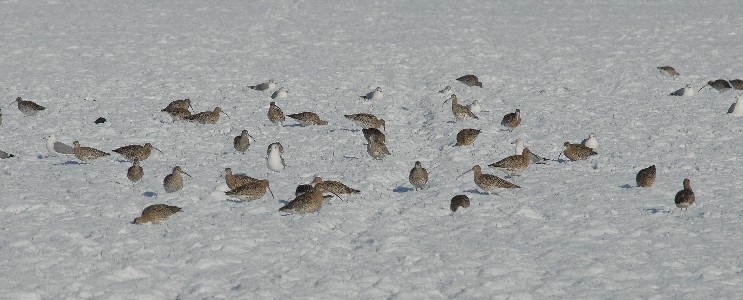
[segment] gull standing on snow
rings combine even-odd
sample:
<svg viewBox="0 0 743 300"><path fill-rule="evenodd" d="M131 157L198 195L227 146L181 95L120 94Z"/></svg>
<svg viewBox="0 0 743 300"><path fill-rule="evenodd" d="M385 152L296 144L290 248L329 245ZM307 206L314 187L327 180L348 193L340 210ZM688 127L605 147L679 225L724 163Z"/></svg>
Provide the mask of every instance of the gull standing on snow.
<svg viewBox="0 0 743 300"><path fill-rule="evenodd" d="M267 151L267 166L269 170L276 172L282 171L285 167L285 163L282 155L284 152L283 147L278 141L269 145Z"/></svg>
<svg viewBox="0 0 743 300"><path fill-rule="evenodd" d="M473 113L476 114L480 112L481 111L481 107L478 100L473 100L473 102L465 106L467 108Z"/></svg>
<svg viewBox="0 0 743 300"><path fill-rule="evenodd" d="M376 87L375 90L372 91L366 94L367 95L360 96L361 98L369 100L381 100L383 97L382 87Z"/></svg>
<svg viewBox="0 0 743 300"><path fill-rule="evenodd" d="M262 91L267 90L271 90L275 89L277 85L275 80L273 79L271 79L267 82L261 83L254 86L249 86L249 88L256 90Z"/></svg>
<svg viewBox="0 0 743 300"><path fill-rule="evenodd" d="M690 84L686 84L686 86L682 88L671 93L669 94L672 96L685 96L687 97L694 96L695 91L694 93L692 86Z"/></svg>
<svg viewBox="0 0 743 300"><path fill-rule="evenodd" d="M743 102L741 102L741 99L743 99L743 94L736 96L736 102L733 103L728 110L727 113L731 114L734 116L739 116L743 115Z"/></svg>
<svg viewBox="0 0 743 300"><path fill-rule="evenodd" d="M598 142L596 138L594 133L590 133L588 137L581 142L581 144L585 146L594 149L592 150L597 150L598 144Z"/></svg>
<svg viewBox="0 0 743 300"><path fill-rule="evenodd" d="M275 91L271 96L272 99L283 98L289 97L288 96L288 92L284 87L280 87L279 90Z"/></svg>
<svg viewBox="0 0 743 300"><path fill-rule="evenodd" d="M46 147L50 155L55 156L60 154L69 155L74 155L74 149L73 147L58 141L54 134L49 134L46 138Z"/></svg>

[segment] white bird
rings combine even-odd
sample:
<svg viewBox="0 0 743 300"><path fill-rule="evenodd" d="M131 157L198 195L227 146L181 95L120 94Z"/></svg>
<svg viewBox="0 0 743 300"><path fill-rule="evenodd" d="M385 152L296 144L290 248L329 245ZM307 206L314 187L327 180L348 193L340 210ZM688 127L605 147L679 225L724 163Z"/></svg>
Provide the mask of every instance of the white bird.
<svg viewBox="0 0 743 300"><path fill-rule="evenodd" d="M440 93L449 94L451 92L452 88L452 87L448 85L443 88L443 89L438 92Z"/></svg>
<svg viewBox="0 0 743 300"><path fill-rule="evenodd" d="M693 96L695 92L690 84L687 84L685 87L678 90L670 94L670 95L675 96L687 96L685 97Z"/></svg>
<svg viewBox="0 0 743 300"><path fill-rule="evenodd" d="M275 91L272 95L271 98L274 99L281 98L285 98L288 96L288 92L284 87L280 87L279 90Z"/></svg>
<svg viewBox="0 0 743 300"><path fill-rule="evenodd" d="M283 152L283 147L280 143L276 142L269 145L267 152L267 166L269 170L276 172L280 172L285 168L285 164L284 160L282 156Z"/></svg>
<svg viewBox="0 0 743 300"><path fill-rule="evenodd" d="M267 82L261 83L254 86L249 86L249 88L256 90L262 91L267 90L271 90L275 89L277 85L275 80L271 79Z"/></svg>
<svg viewBox="0 0 743 300"><path fill-rule="evenodd" d="M519 138L518 139L511 143L515 145L515 155L521 155L523 152L524 147L524 143L523 139ZM543 158L534 153L530 151L529 154L530 160L532 163L541 164L546 164L547 158Z"/></svg>
<svg viewBox="0 0 743 300"><path fill-rule="evenodd" d="M464 106L469 109L472 113L477 114L481 111L481 108L478 100L474 100L471 104Z"/></svg>
<svg viewBox="0 0 743 300"><path fill-rule="evenodd" d="M598 144L598 142L596 138L594 133L590 133L588 137L581 142L581 144L585 146L594 149L592 150L597 150Z"/></svg>
<svg viewBox="0 0 743 300"><path fill-rule="evenodd" d="M370 92L364 96L359 96L362 98L369 100L381 100L383 97L382 87L377 87L376 89Z"/></svg>
<svg viewBox="0 0 743 300"><path fill-rule="evenodd" d="M74 148L68 145L58 141L54 134L49 134L46 138L46 146L48 151L50 155L55 156L60 154L67 155L74 155Z"/></svg>
<svg viewBox="0 0 743 300"><path fill-rule="evenodd" d="M743 99L743 94L736 96L736 102L731 105L728 111L728 113L733 115L736 116L743 116L743 102L740 101Z"/></svg>

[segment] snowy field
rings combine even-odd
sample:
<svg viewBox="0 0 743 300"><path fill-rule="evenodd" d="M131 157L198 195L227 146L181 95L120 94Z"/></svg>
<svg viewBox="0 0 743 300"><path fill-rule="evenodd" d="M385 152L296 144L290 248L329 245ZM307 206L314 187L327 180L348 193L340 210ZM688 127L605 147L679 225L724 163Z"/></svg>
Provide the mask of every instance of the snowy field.
<svg viewBox="0 0 743 300"><path fill-rule="evenodd" d="M0 299L235 299L239 298L396 299L488 298L531 299L559 298L570 299L738 299L743 292L743 213L741 192L743 120L725 113L739 91L720 93L707 87L692 97L667 96L688 83L696 90L709 80L743 78L743 13L739 1L611 1L607 0L565 1L224 1L216 3L185 1L10 1L0 1L0 93L3 99L0 149L18 156L0 162ZM523 188L496 195L481 194L470 174L454 179L475 164L486 165L512 154L514 140L521 137L535 153L553 159L547 165L533 165L512 181ZM114 153L91 164L78 164L76 158L48 156L44 138L51 132L68 145L73 142L107 151L126 145L150 142L161 150L142 163L146 177L133 187L125 175L130 164ZM277 209L293 199L295 186L310 182L315 175L343 182L363 193L330 200L318 213L299 215L280 214ZM265 118L271 94L246 87L272 79L290 91L289 98L275 100L286 114L313 110L331 124L301 128L289 118L282 129ZM223 168L269 180L275 197L240 203L226 198ZM387 144L393 155L377 161L368 156L362 132L343 114L370 112L386 120ZM190 98L195 112L221 107L225 113L215 125L175 122L161 111L171 100ZM577 143L593 131L599 139L598 155L578 162L556 160L565 141ZM479 120L455 122L445 95L437 91L450 84L463 104L478 99L483 107ZM131 225L145 206L159 202L184 208L162 225ZM266 168L266 147L277 140L284 145L287 168L278 174ZM698 201L683 213L672 201L684 177L690 178ZM161 182L176 164L191 175L180 192L166 194ZM428 188L415 192L406 177L417 159L430 171ZM659 174L652 188L634 188L635 173L655 163ZM36 117L26 117L10 102L19 96L48 107ZM483 130L473 146L453 148L456 133L465 127ZM235 153L231 140L246 128L255 139L246 154ZM523 121L513 132L501 131L500 118L520 107ZM473 205L452 213L448 201L457 194L469 195ZM478 75L484 88L469 87L453 79L466 74ZM358 98L378 86L384 89L384 99L372 102ZM656 66L673 65L682 75L675 78L660 76ZM502 172L485 166L483 172L503 176ZM99 116L109 120L104 124L92 123Z"/></svg>

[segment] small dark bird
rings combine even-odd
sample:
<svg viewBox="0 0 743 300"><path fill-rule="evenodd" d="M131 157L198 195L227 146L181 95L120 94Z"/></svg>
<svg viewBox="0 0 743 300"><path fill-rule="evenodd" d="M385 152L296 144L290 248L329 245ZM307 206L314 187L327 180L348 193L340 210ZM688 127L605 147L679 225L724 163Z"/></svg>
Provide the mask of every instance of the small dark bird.
<svg viewBox="0 0 743 300"><path fill-rule="evenodd" d="M657 166L653 165L651 166L643 169L639 171L636 177L636 182L638 187L651 187L654 182L656 178L656 167Z"/></svg>
<svg viewBox="0 0 743 300"><path fill-rule="evenodd" d="M101 117L97 118L94 122L96 124L101 124L106 122L108 120L104 119L106 118Z"/></svg>
<svg viewBox="0 0 743 300"><path fill-rule="evenodd" d="M450 209L454 212L456 212L459 207L468 208L470 205L470 199L465 195L457 195L451 199Z"/></svg>
<svg viewBox="0 0 743 300"><path fill-rule="evenodd" d="M683 189L676 194L675 199L675 203L677 207L682 209L682 210L686 209L690 206L695 202L695 196L690 184L690 180L686 177L683 182Z"/></svg>
<svg viewBox="0 0 743 300"><path fill-rule="evenodd" d="M482 84L477 77L478 76L472 75L465 75L455 79L469 86L478 86L478 87L482 88Z"/></svg>

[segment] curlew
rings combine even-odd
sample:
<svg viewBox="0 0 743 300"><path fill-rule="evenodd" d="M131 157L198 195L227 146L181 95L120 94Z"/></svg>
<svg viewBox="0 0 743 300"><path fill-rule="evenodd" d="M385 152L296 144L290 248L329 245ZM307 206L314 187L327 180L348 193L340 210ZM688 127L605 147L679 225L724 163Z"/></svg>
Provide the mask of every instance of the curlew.
<svg viewBox="0 0 743 300"><path fill-rule="evenodd" d="M142 179L144 174L143 172L143 168L140 166L140 162L138 160L134 160L132 166L128 168L127 173L127 177L133 184Z"/></svg>
<svg viewBox="0 0 743 300"><path fill-rule="evenodd" d="M191 118L192 114L189 110L177 108L176 109L172 109L167 111L166 112L170 115L174 122L177 121L187 120L190 116Z"/></svg>
<svg viewBox="0 0 743 300"><path fill-rule="evenodd" d="M320 177L315 177L312 183L315 187L321 186L324 191L329 192L335 194L360 194L360 191L349 187L341 182L335 181L328 181L324 180Z"/></svg>
<svg viewBox="0 0 743 300"><path fill-rule="evenodd" d="M367 153L375 159L379 160L383 158L383 157L387 155L391 155L390 151L384 143L380 143L375 141L372 141L367 143Z"/></svg>
<svg viewBox="0 0 743 300"><path fill-rule="evenodd" d="M233 142L233 146L236 151L243 153L248 150L248 149L250 145L249 138L253 138L255 140L252 136L249 135L248 131L244 129L243 131L242 129L241 135L234 137Z"/></svg>
<svg viewBox="0 0 743 300"><path fill-rule="evenodd" d="M521 122L520 109L516 109L514 113L509 113L505 115L504 116L501 122L501 125L506 127L508 130L512 132L515 128L519 126Z"/></svg>
<svg viewBox="0 0 743 300"><path fill-rule="evenodd" d="M160 224L166 220L170 216L182 210L180 207L167 205L163 204L155 204L147 207L142 211L141 216L134 219L133 224L141 224L149 222L153 224Z"/></svg>
<svg viewBox="0 0 743 300"><path fill-rule="evenodd" d="M481 88L482 88L482 84L477 77L478 76L472 75L465 75L455 79L471 87L473 86L477 86Z"/></svg>
<svg viewBox="0 0 743 300"><path fill-rule="evenodd" d="M653 165L651 166L643 169L638 172L636 176L636 183L638 187L651 187L654 182L656 178L656 167L657 166Z"/></svg>
<svg viewBox="0 0 743 300"><path fill-rule="evenodd" d="M475 165L473 168L463 173L457 177L457 179L470 171L474 171L474 181L477 186L488 194L493 193L498 194L501 190L516 188L520 188L520 186L516 185L497 176L489 174L482 173L480 165Z"/></svg>
<svg viewBox="0 0 743 300"><path fill-rule="evenodd" d="M452 198L450 202L450 209L454 212L456 212L459 207L466 208L470 207L470 199L465 195L457 195Z"/></svg>
<svg viewBox="0 0 743 300"><path fill-rule="evenodd" d="M456 94L451 94L449 98L443 102L445 103L451 100L451 109L454 116L457 121L461 121L470 118L478 119L478 117L466 107L459 104Z"/></svg>
<svg viewBox="0 0 743 300"><path fill-rule="evenodd" d="M276 102L270 102L270 106L268 111L267 116L270 122L274 124L278 124L279 126L283 126L283 122L286 120L285 116L283 112L275 103Z"/></svg>
<svg viewBox="0 0 743 300"><path fill-rule="evenodd" d="M258 181L258 179L249 176L243 175L234 175L231 168L225 168L225 180L228 187L233 190L243 185L253 183Z"/></svg>
<svg viewBox="0 0 743 300"><path fill-rule="evenodd" d="M13 103L17 103L18 108L24 115L28 116L32 116L36 115L39 111L45 110L45 107L42 106L32 101L28 101L24 100L20 97L17 97L15 101L10 104L9 106L13 104Z"/></svg>
<svg viewBox="0 0 743 300"><path fill-rule="evenodd" d="M303 213L313 213L320 210L325 199L322 192L325 192L321 178L311 190L297 196L287 204L278 210L282 212L305 214ZM343 199L341 197L334 193L338 198ZM313 182L317 181L317 179Z"/></svg>
<svg viewBox="0 0 743 300"><path fill-rule="evenodd" d="M143 161L147 159L150 155L153 148L154 148L151 143L146 143L143 145L129 145L125 146L112 150L112 151L121 155L130 161ZM155 148L158 151L162 153L159 149Z"/></svg>
<svg viewBox="0 0 743 300"><path fill-rule="evenodd" d="M513 142L511 143L515 145L515 155L519 155L523 153L524 147L524 143L523 139L519 138ZM529 154L530 159L532 163L541 164L546 164L546 162L544 162L550 160L546 158L543 158L530 151Z"/></svg>
<svg viewBox="0 0 743 300"><path fill-rule="evenodd" d="M177 192L183 188L183 179L181 173L190 177L192 176L183 171L180 166L175 166L172 171L172 173L166 176L163 181L163 186L167 193Z"/></svg>
<svg viewBox="0 0 743 300"><path fill-rule="evenodd" d="M186 99L179 100L175 100L171 102L163 109L160 111L166 112L170 112L176 110L189 110L189 108L192 108L191 104L190 99L186 98Z"/></svg>
<svg viewBox="0 0 743 300"><path fill-rule="evenodd" d="M242 201L251 201L256 200L261 198L265 195L267 190L271 193L271 197L275 199L273 193L270 188L268 180L263 179L250 183L243 185L229 191L225 192L226 195L231 196L238 198Z"/></svg>
<svg viewBox="0 0 743 300"><path fill-rule="evenodd" d="M211 111L206 111L195 114L188 116L186 116L182 119L189 121L204 124L216 124L220 117L220 113L225 114L229 119L229 115L223 112L219 106L217 106Z"/></svg>
<svg viewBox="0 0 743 300"><path fill-rule="evenodd" d="M385 134L376 128L364 128L366 129L362 129L362 132L366 141L368 142L372 142L373 141L379 143L383 143L383 145L386 141L386 139Z"/></svg>
<svg viewBox="0 0 743 300"><path fill-rule="evenodd" d="M422 167L421 161L416 161L414 167L410 170L408 178L410 183L414 186L415 191L422 190L427 183L429 178L428 177L428 173L426 169Z"/></svg>
<svg viewBox="0 0 743 300"><path fill-rule="evenodd" d="M104 156L109 156L110 154L94 148L88 147L81 147L79 141L73 141L74 149L74 153L75 157L84 162L88 162Z"/></svg>
<svg viewBox="0 0 743 300"><path fill-rule="evenodd" d="M385 130L385 123L384 119L380 119L375 116L371 114L365 113L356 114L344 115L345 118L352 120L355 124L363 129L373 128L377 128L381 127Z"/></svg>
<svg viewBox="0 0 743 300"><path fill-rule="evenodd" d="M705 86L709 86L718 91L719 92L724 92L729 90L733 88L732 87L729 82L723 79L717 79L719 80L710 81L705 85L700 88L697 92L701 91Z"/></svg>
<svg viewBox="0 0 743 300"><path fill-rule="evenodd" d="M690 206L695 202L695 196L693 191L691 187L690 181L687 177L683 181L683 189L678 192L675 196L675 203L677 207L683 210L688 208Z"/></svg>
<svg viewBox="0 0 743 300"><path fill-rule="evenodd" d="M311 125L326 125L329 123L326 121L321 119L316 113L310 112L301 112L303 113L292 114L286 115L289 117L296 120L299 124L303 127Z"/></svg>
<svg viewBox="0 0 743 300"><path fill-rule="evenodd" d="M568 142L564 142L564 148L562 154L565 154L566 157L572 161L583 160L588 158L593 155L599 154L592 149L592 148L585 146L581 144L572 144Z"/></svg>
<svg viewBox="0 0 743 300"><path fill-rule="evenodd" d="M505 158L488 166L500 169L506 173L511 177L515 175L520 176L520 173L524 171L528 166L531 160L529 148L523 148L521 155L512 155Z"/></svg>
<svg viewBox="0 0 743 300"><path fill-rule="evenodd" d="M664 66L660 67L656 67L663 76L671 77L675 77L680 75L673 67L669 66Z"/></svg>
<svg viewBox="0 0 743 300"><path fill-rule="evenodd" d="M475 129L463 129L458 132L458 133L456 137L456 142L455 146L464 146L473 144L481 132L481 130Z"/></svg>

